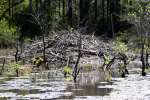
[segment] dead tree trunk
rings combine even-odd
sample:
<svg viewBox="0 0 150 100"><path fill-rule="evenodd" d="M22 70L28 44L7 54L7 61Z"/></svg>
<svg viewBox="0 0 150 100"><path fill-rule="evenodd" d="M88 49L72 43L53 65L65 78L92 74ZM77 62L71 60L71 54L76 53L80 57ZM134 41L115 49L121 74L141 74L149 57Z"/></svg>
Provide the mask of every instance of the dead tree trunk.
<svg viewBox="0 0 150 100"><path fill-rule="evenodd" d="M72 20L72 0L68 0L68 9L67 13L68 17L67 15L68 19L68 23L72 28L72 23L73 25Z"/></svg>
<svg viewBox="0 0 150 100"><path fill-rule="evenodd" d="M74 82L76 82L77 76L79 73L80 69L78 68L79 60L80 62L81 52L82 41L81 38L81 31L80 33L78 47L78 57L74 67L73 76Z"/></svg>
<svg viewBox="0 0 150 100"><path fill-rule="evenodd" d="M19 58L19 40L17 40L16 45L16 50L15 57L15 61L18 62Z"/></svg>
<svg viewBox="0 0 150 100"><path fill-rule="evenodd" d="M142 76L146 76L145 68L146 66L144 56L144 42L142 45L141 57L142 67Z"/></svg>
<svg viewBox="0 0 150 100"><path fill-rule="evenodd" d="M127 67L128 62L128 58L126 54L122 53L120 53L121 58L120 58L123 62L123 66L122 75L120 76L125 77L126 74L129 74Z"/></svg>
<svg viewBox="0 0 150 100"><path fill-rule="evenodd" d="M46 63L47 63L46 58L46 52L45 54L46 49L45 44L46 46L45 40L45 36L44 33L42 37L43 45L43 63L46 70L49 70L49 68Z"/></svg>
<svg viewBox="0 0 150 100"><path fill-rule="evenodd" d="M150 67L149 66L148 59L149 61L149 54L147 52L146 57L146 68Z"/></svg>
<svg viewBox="0 0 150 100"><path fill-rule="evenodd" d="M149 54L147 49L146 52L146 59L145 57L146 61L146 69L150 68L149 67Z"/></svg>

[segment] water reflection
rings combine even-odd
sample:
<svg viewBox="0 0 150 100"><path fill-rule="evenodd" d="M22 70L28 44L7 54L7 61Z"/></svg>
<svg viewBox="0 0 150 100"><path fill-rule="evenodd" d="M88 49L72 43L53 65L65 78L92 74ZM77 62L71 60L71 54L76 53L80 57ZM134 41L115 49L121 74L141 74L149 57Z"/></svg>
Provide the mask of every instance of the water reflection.
<svg viewBox="0 0 150 100"><path fill-rule="evenodd" d="M77 80L77 81L76 85L75 83L71 81L67 81L63 78L63 74L59 74L56 76L51 77L51 76L47 77L47 73L46 72L41 74L35 74L34 73L32 77L22 77L16 78L18 77L9 78L1 77L0 80L0 99L3 100L12 99L16 100L16 99L20 100L25 100L34 99L38 100L41 99L46 100L44 99L53 100L57 100L61 99L64 100L68 99L81 100L135 100L139 99L144 100L150 100L150 74L149 74L145 77L140 76L140 74L136 71L132 71L131 69L130 73L132 73L125 78L114 77L111 82L106 82L105 79L105 74L102 72L93 71L93 72L84 73L80 74ZM33 83L32 79L36 79Z"/></svg>
<svg viewBox="0 0 150 100"><path fill-rule="evenodd" d="M75 90L72 90L72 91L74 94L74 96L102 96L106 95L112 91L112 89L110 88L97 88L97 86L101 85L99 84L94 84L96 85L91 85L85 86L87 85L83 86L79 86L78 88L83 90L77 90L79 89Z"/></svg>
<svg viewBox="0 0 150 100"><path fill-rule="evenodd" d="M75 84L68 85L68 87L66 91L68 91L72 92L73 95L69 96L70 97L66 97L64 96L60 98L67 99L72 99L77 97L86 96L102 96L109 95L109 93L114 89L110 88L98 88L98 86L110 85L113 83L111 82L105 82L105 84L100 82L106 81L105 80L105 76L104 72L94 71L86 73L81 73L78 77L77 83Z"/></svg>
<svg viewBox="0 0 150 100"><path fill-rule="evenodd" d="M96 87L102 84L98 82L100 81L104 81L104 76L100 75L103 73L97 72L96 71L94 72L85 73L80 74L78 78L78 82L76 84L72 82L65 81L64 77L63 79L63 74L60 74L60 72L57 76L53 77L47 75L50 75L50 72L40 73L41 74L35 73L30 77L26 76L27 77L22 77L16 78L18 77L8 78L1 78L0 81L0 86L1 84L0 91L0 98L13 99L73 99L77 96L102 96L106 95L112 91L112 89L108 88L98 88Z"/></svg>

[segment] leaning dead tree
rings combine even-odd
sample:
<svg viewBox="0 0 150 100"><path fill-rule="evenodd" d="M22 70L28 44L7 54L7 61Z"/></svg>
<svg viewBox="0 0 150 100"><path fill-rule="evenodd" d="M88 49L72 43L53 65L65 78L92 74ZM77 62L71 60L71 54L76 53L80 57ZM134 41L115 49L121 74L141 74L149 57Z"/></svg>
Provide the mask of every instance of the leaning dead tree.
<svg viewBox="0 0 150 100"><path fill-rule="evenodd" d="M112 58L108 57L111 56L107 54L101 51L100 51L98 55L100 59L101 57L103 59L103 63L102 67L104 71L108 71L111 72L111 68L113 65L113 64L121 62L123 62L123 67L121 64L121 71L120 69L121 73L121 76L124 77L125 77L126 74L130 74L129 73L127 69L127 65L129 64L128 58L124 53L120 53L116 55L112 56Z"/></svg>
<svg viewBox="0 0 150 100"><path fill-rule="evenodd" d="M127 66L130 62L130 60L134 60L134 58L127 55L127 52L129 52L128 46L124 43L123 42L115 41L111 46L103 48L100 48L99 51L98 55L101 60L102 58L103 62L102 67L104 71L109 71L110 73L112 68L117 68L115 69L119 68L120 73L121 71L121 76L124 77L125 77L126 74L130 74L129 73L127 69Z"/></svg>
<svg viewBox="0 0 150 100"><path fill-rule="evenodd" d="M77 76L79 74L80 68L79 70L78 66L80 59L81 55L82 43L82 37L81 32L79 32L80 36L79 34L78 48L78 55L77 60L74 67L73 74L74 82L76 82Z"/></svg>

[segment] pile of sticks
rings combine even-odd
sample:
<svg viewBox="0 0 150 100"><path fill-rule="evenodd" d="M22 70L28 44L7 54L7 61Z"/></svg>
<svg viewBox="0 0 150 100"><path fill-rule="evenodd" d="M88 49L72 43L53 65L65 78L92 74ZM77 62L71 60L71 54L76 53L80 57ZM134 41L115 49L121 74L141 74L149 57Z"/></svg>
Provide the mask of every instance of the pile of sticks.
<svg viewBox="0 0 150 100"><path fill-rule="evenodd" d="M88 55L97 55L98 53L98 45L97 41L95 37L90 35L84 35L79 31L81 30L70 30L72 31L62 30L64 31L60 31L53 33L53 36L45 37L45 44L46 52L45 57L46 55L46 61L50 64L59 64L62 66L67 65L68 61L69 58L69 64L75 63L78 56L79 49L79 45L81 45L80 52L81 50L81 57ZM39 41L34 41L31 45L25 46L24 50L20 57L25 63L30 63L32 62L32 58L39 56L42 56L42 52L44 48L43 47L43 42L38 40ZM80 39L80 35L81 37L81 41L79 41ZM81 42L83 43L78 43Z"/></svg>

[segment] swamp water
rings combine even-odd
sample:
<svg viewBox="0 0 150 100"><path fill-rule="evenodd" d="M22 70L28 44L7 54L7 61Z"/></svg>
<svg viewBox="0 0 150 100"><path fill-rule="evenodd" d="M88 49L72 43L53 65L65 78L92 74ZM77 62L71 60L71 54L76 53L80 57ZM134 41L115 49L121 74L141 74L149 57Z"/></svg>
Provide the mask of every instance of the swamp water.
<svg viewBox="0 0 150 100"><path fill-rule="evenodd" d="M97 72L93 72L88 74L82 74L78 77L80 77L79 82L75 84L73 82L63 81L66 79L64 79L62 74L59 74L55 77L51 77L50 73L47 77L46 73L37 74L33 74L32 77L25 76L21 77L15 77L11 78L1 77L0 80L0 100L150 100L150 74L149 74L145 77L140 76L140 70L138 70L132 69L134 70L130 70L130 75L127 76L129 77L123 78L114 77L111 82L105 82L103 81L103 77L99 77L102 73Z"/></svg>

